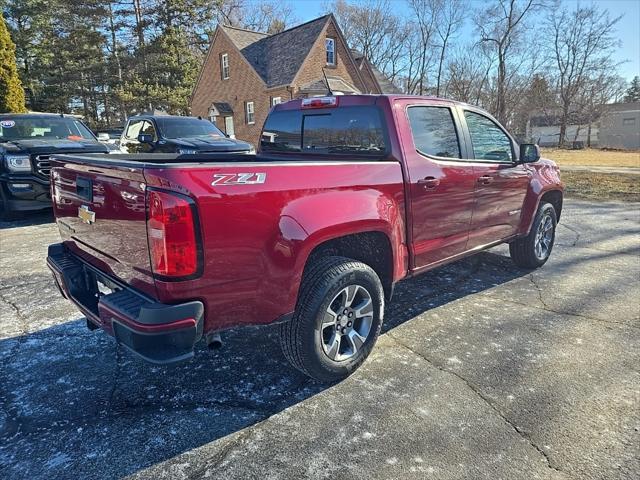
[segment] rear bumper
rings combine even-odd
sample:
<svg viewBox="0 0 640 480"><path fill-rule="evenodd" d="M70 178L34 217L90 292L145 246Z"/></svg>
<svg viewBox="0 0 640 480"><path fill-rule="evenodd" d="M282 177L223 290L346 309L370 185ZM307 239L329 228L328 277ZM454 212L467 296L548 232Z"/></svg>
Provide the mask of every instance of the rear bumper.
<svg viewBox="0 0 640 480"><path fill-rule="evenodd" d="M202 302L196 301L175 305L158 303L87 264L71 253L61 244L49 245L47 263L63 296L74 302L89 321L101 327L116 338L118 342L147 361L157 364L167 364L179 362L193 357L194 344L202 338L204 315L204 308ZM113 293L101 293L97 284L108 287Z"/></svg>

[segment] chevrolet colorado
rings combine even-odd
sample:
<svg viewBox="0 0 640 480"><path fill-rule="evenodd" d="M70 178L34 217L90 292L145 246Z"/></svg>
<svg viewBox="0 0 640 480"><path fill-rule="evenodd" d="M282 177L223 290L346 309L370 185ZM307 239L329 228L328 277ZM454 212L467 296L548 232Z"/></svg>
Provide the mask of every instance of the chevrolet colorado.
<svg viewBox="0 0 640 480"><path fill-rule="evenodd" d="M63 295L73 301L87 317L90 328L102 327L124 346L151 362L168 363L193 357L193 345L203 337L211 343L220 331L233 327L279 322L284 354L296 368L321 381L333 381L347 376L367 358L380 332L385 306L397 281L507 241L514 264L526 268L540 267L549 259L562 206L563 188L555 163L541 158L536 144L519 144L488 113L468 105L430 97L356 95L295 100L273 107L265 123L258 155L188 155L188 162L171 154L139 156L61 155L52 159L52 199L63 242L49 246L48 264Z"/></svg>

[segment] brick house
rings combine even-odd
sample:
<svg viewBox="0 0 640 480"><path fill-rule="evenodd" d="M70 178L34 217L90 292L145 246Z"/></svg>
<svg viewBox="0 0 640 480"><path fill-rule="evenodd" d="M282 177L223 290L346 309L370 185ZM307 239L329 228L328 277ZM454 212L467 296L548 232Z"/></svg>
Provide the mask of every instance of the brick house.
<svg viewBox="0 0 640 480"><path fill-rule="evenodd" d="M237 138L257 144L263 123L272 105L295 98L326 94L327 90L323 74L324 69L332 91L345 94L364 93L399 93L398 89L373 67L362 54L349 49L333 15L329 14L279 33L271 35L222 25L217 28L190 100L191 114L209 118L226 133Z"/></svg>

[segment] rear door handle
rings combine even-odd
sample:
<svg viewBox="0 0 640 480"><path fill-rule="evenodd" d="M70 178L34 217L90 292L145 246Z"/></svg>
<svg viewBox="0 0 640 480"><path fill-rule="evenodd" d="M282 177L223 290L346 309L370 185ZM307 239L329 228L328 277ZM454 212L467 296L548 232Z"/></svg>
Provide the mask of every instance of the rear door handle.
<svg viewBox="0 0 640 480"><path fill-rule="evenodd" d="M434 177L429 176L423 179L418 180L417 183L427 190L435 189L439 184L440 180Z"/></svg>
<svg viewBox="0 0 640 480"><path fill-rule="evenodd" d="M490 176L482 176L477 179L478 183L484 184L485 185L489 184L493 182L494 178Z"/></svg>

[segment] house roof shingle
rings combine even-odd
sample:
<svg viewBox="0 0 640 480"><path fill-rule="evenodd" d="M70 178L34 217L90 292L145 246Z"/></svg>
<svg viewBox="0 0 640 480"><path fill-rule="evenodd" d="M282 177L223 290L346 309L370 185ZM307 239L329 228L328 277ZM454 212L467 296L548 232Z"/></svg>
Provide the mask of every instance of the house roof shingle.
<svg viewBox="0 0 640 480"><path fill-rule="evenodd" d="M256 71L269 87L290 84L296 76L315 41L331 16L327 15L273 35L259 33L227 26L222 27L229 37Z"/></svg>
<svg viewBox="0 0 640 480"><path fill-rule="evenodd" d="M358 89L342 78L333 76L327 76L327 79L320 79L309 83L300 87L300 91L315 92L327 92L327 82L331 91L338 92L360 93Z"/></svg>
<svg viewBox="0 0 640 480"><path fill-rule="evenodd" d="M371 62L367 61L368 65L372 72L376 80L380 87L383 94L400 94L403 92L394 84L379 70L374 66ZM363 53L355 49L350 49L351 53L359 68L361 68L366 59Z"/></svg>

